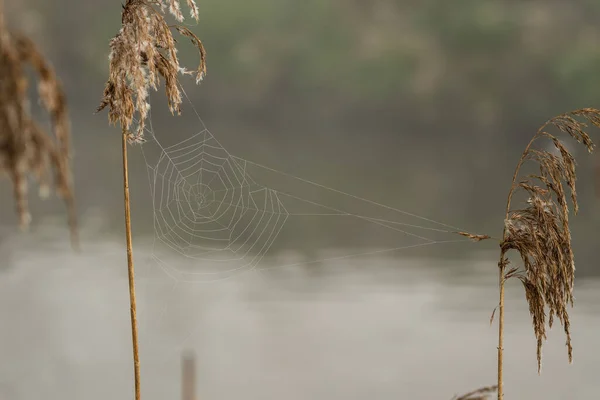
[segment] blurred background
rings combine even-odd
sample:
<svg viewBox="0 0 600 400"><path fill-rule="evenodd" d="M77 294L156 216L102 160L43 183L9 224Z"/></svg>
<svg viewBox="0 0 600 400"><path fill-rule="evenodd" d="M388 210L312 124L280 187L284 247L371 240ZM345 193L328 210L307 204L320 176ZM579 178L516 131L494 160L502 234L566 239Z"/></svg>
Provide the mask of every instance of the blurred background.
<svg viewBox="0 0 600 400"><path fill-rule="evenodd" d="M518 158L537 128L553 115L583 107L600 107L600 1L382 0L200 0L200 22L190 27L203 41L208 53L208 75L200 87L183 78L187 93L208 128L232 154L349 193L478 233L501 236L507 190ZM131 170L135 249L138 266L142 333L142 382L145 398L172 398L179 395L179 352L191 347L198 355L198 398L368 398L443 398L495 381L496 326L488 328L489 315L496 304L497 242L431 246L384 257L324 263L198 285L172 279L153 263L148 246L153 236L152 202L148 194L148 174L140 150L133 149ZM84 239L82 255L70 252L61 201L31 198L34 223L29 234L18 234L10 183L0 181L0 351L0 397L10 399L59 398L128 398L132 391L125 261L123 246L120 131L108 125L106 112L95 115L108 73L108 41L119 30L121 2L82 0L6 0L8 25L29 34L52 62L67 91L73 128L75 188ZM600 209L599 154L588 155L582 147L572 146L579 168L580 214L571 223L578 271L573 323L575 364L568 367L560 331L551 335L542 377L535 375L535 344L522 291L515 282L508 318L506 398L580 399L597 397L600 386L593 373L600 351L593 339L600 329L597 255ZM332 248L347 255L347 248L376 246L383 238L351 226L332 227L326 218L315 218L282 232L264 263L288 264L287 256L306 261ZM181 118L174 119L162 108L152 116L162 135L180 140L201 125L187 102ZM181 40L182 64L192 66L197 62L193 47ZM330 192L309 193L314 200L336 206Z"/></svg>

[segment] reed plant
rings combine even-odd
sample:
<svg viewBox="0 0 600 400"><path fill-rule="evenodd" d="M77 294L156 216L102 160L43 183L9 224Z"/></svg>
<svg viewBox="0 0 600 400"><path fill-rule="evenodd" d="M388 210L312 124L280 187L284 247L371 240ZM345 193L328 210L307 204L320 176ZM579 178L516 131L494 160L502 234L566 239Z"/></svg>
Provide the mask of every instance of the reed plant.
<svg viewBox="0 0 600 400"><path fill-rule="evenodd" d="M499 303L497 309L499 313L497 369L497 386L498 400L503 400L505 285L510 278L518 278L523 286L531 317L536 343L538 373L541 373L543 343L547 337L546 333L557 318L561 324L565 333L568 361L572 363L573 355L569 314L568 309L574 305L574 291L575 268L569 221L570 209L577 215L578 207L576 184L576 162L574 156L559 138L559 134L566 135L583 145L591 153L596 147L586 131L590 124L600 128L600 110L592 108L583 108L553 117L542 125L529 142L520 157L514 172L507 198L503 234L500 240L499 275ZM521 261L520 265L511 268L508 255L511 250L517 252ZM476 241L491 239L490 235L478 235L465 232L455 232ZM512 208L517 195L522 195L522 205ZM495 309L490 322L494 319Z"/></svg>
<svg viewBox="0 0 600 400"><path fill-rule="evenodd" d="M500 243L499 272L499 291L498 376L498 400L503 400L504 315L505 285L508 279L517 277L523 285L537 343L537 361L539 374L542 366L542 347L546 337L547 328L551 328L556 318L564 329L569 364L573 358L569 310L574 304L575 265L571 237L569 214L571 209L577 215L578 207L576 187L576 162L571 152L558 137L559 133L568 136L584 146L591 153L594 149L594 144L586 131L589 124L600 128L600 110L585 108L559 115L549 120L541 126L527 145L516 166L507 199L503 233ZM511 251L518 253L521 264L512 268L508 256ZM522 196L520 206L513 207L518 195Z"/></svg>
<svg viewBox="0 0 600 400"><path fill-rule="evenodd" d="M128 164L127 149L128 144L144 143L145 122L149 113L149 91L158 89L160 78L164 80L167 99L171 113L178 115L181 111L182 98L179 82L179 75L194 75L198 84L206 75L206 52L200 39L186 27L179 25L169 25L165 18L170 13L179 23L184 20L179 0L127 0L122 9L122 25L120 31L110 40L109 75L98 112L107 107L110 124L120 124L122 140L123 179L127 256L130 302L130 313L133 348L135 399L139 400L141 396L140 379L140 366L138 342L136 303L131 227L131 210L129 196ZM180 66L177 54L176 41L173 36L174 32L190 39L200 53L200 64L193 72ZM197 6L194 0L186 0L192 18L198 21L199 15Z"/></svg>
<svg viewBox="0 0 600 400"><path fill-rule="evenodd" d="M76 249L78 245L77 219L70 163L71 159L70 128L66 98L63 88L51 65L31 39L24 35L8 29L5 19L3 0L0 1L0 176L7 175L12 182L14 196L20 227L24 230L28 228L31 219L28 203L28 177L33 176L38 183L40 196L44 198L51 194L51 187L66 202L72 244ZM30 68L37 76L37 85L40 103L50 116L54 135L49 134L34 120L30 111L31 101L28 96L28 88L31 82L27 73ZM54 181L52 186L50 177L53 172Z"/></svg>

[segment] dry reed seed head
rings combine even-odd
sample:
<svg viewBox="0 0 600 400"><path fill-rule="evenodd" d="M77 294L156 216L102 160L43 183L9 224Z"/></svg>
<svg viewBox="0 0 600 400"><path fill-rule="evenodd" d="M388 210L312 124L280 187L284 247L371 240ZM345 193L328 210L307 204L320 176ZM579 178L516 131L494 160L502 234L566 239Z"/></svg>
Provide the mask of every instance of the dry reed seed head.
<svg viewBox="0 0 600 400"><path fill-rule="evenodd" d="M522 191L528 194L527 206L522 209L508 210L505 222L505 233L501 246L504 254L510 250L515 250L520 254L524 270L512 269L505 274L505 278L518 277L523 284L537 342L538 373L541 371L542 345L546 337L546 308L549 312L548 326L551 327L556 316L561 323L565 331L569 362L572 362L572 350L569 315L567 309L568 304L573 305L573 294L575 267L569 223L569 205L564 187L565 182L569 188L571 201L574 211L578 211L576 188L576 163L574 158L561 141L544 130L549 126L553 126L568 134L577 141L585 145L590 152L594 149L594 144L585 130L586 124L578 121L573 117L583 117L594 125L600 128L600 111L588 108L561 115L548 121L533 138L531 144L542 137L551 140L560 155L528 147L522 156L519 169L525 159L539 164L539 174L528 175L520 181L514 181L509 196L509 200L516 191ZM508 261L504 256L499 265L503 269L508 265Z"/></svg>
<svg viewBox="0 0 600 400"><path fill-rule="evenodd" d="M15 44L21 59L33 67L39 77L38 90L39 96L45 108L50 114L54 130L60 149L67 157L67 162L70 157L70 122L66 102L66 97L59 80L51 67L44 58L35 45L30 39L24 36L15 36Z"/></svg>
<svg viewBox="0 0 600 400"><path fill-rule="evenodd" d="M198 20L199 18L199 13L198 8L194 0L187 0L188 7L190 8L190 15L193 19Z"/></svg>
<svg viewBox="0 0 600 400"><path fill-rule="evenodd" d="M169 13L173 15L180 22L184 20L181 10L180 2L177 0L168 0ZM198 8L194 0L186 0L188 7L190 10L190 15L193 19L198 20L199 16ZM161 12L165 13L166 9L165 0L155 0L154 2L161 8Z"/></svg>
<svg viewBox="0 0 600 400"><path fill-rule="evenodd" d="M150 107L148 100L150 88L156 90L161 76L165 81L165 90L171 114L179 114L181 110L182 97L179 85L178 74L187 75L196 74L196 83L200 82L206 73L206 53L200 39L185 27L168 25L163 15L168 10L179 21L183 20L179 0L128 0L122 10L122 26L119 32L110 42L109 69L109 78L106 84L102 101L96 112L109 107L109 121L114 124L119 123L129 134L129 143L143 142L144 130ZM196 71L192 72L180 67L177 55L176 41L172 35L172 27L181 35L190 38L200 54L200 62ZM193 18L198 19L198 10L194 0L186 0ZM135 120L138 125L132 133L130 129Z"/></svg>
<svg viewBox="0 0 600 400"><path fill-rule="evenodd" d="M178 26L176 28L179 33L184 36L189 38L194 46L196 47L200 55L200 62L198 68L194 71L189 71L184 68L180 68L180 72L184 74L191 75L196 75L196 84L200 83L204 78L207 72L206 67L206 52L202 42L192 31L185 27Z"/></svg>
<svg viewBox="0 0 600 400"><path fill-rule="evenodd" d="M567 133L578 142L584 144L587 148L589 152L592 152L595 146L588 134L585 131L587 124L578 121L573 118L573 116L580 116L586 119L599 128L598 121L598 110L590 108L577 110L568 114L564 114L556 117L549 122L563 132Z"/></svg>
<svg viewBox="0 0 600 400"><path fill-rule="evenodd" d="M32 41L25 37L8 31L3 19L3 11L0 6L0 84L0 174L5 173L12 181L16 208L22 229L27 228L31 218L29 213L27 199L27 175L32 173L40 186L40 194L45 195L49 190L49 174L52 169L55 174L54 187L67 204L73 244L77 246L77 232L73 193L70 171L70 127L64 93L54 72ZM55 139L48 135L31 119L27 94L28 80L24 70L26 66L32 67L39 79L38 90L42 106L50 113Z"/></svg>
<svg viewBox="0 0 600 400"><path fill-rule="evenodd" d="M474 234L467 232L453 232L461 236L466 237L474 241L474 242L478 242L484 240L490 239L492 237L488 235Z"/></svg>
<svg viewBox="0 0 600 400"><path fill-rule="evenodd" d="M497 389L496 385L493 386L483 387L473 391L460 396L454 396L452 400L485 400L489 399L492 394L496 393Z"/></svg>

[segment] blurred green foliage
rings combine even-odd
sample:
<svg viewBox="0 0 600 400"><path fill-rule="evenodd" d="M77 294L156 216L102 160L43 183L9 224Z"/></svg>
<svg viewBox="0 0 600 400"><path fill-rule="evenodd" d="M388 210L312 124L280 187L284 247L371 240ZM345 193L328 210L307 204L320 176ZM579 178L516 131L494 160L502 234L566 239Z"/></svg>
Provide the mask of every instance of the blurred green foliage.
<svg viewBox="0 0 600 400"><path fill-rule="evenodd" d="M600 97L597 93L600 31L596 23L600 10L597 1L575 0L569 2L466 0L445 1L441 0L328 0L257 0L250 2L239 0L203 0L200 4L202 13L200 23L192 28L204 39L210 58L210 79L219 85L233 87L245 99L254 101L282 90L287 94L326 93L337 100L366 103L422 97L432 104L438 98L446 100L448 96L462 98L472 105L493 102L492 110L519 114L519 110L545 115L549 108L562 109L581 103L597 103ZM119 28L118 8L90 1L83 1L71 6L72 12L66 14L63 7L48 7L43 0L28 0L29 7L40 10L52 25L47 28L77 47L87 60L87 68L104 74L107 64L100 59L107 54L105 43ZM85 31L73 43L72 32L64 24L74 23L73 13L85 19ZM519 88L519 103L506 107ZM185 60L192 55L193 48L182 53Z"/></svg>

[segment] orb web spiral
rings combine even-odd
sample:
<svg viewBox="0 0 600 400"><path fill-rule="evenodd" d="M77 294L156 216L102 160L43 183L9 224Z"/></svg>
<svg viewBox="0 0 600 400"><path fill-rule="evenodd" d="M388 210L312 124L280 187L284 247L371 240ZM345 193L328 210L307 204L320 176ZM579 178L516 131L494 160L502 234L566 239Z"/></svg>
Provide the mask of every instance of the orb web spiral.
<svg viewBox="0 0 600 400"><path fill-rule="evenodd" d="M150 176L154 210L154 227L155 233L154 258L172 273L198 276L230 274L241 270L254 268L273 244L289 215L277 192L256 183L246 170L245 162L230 155L208 130L204 130L172 146L164 147L155 165L148 165ZM178 262L176 268L163 260L174 255L183 256L184 262Z"/></svg>

